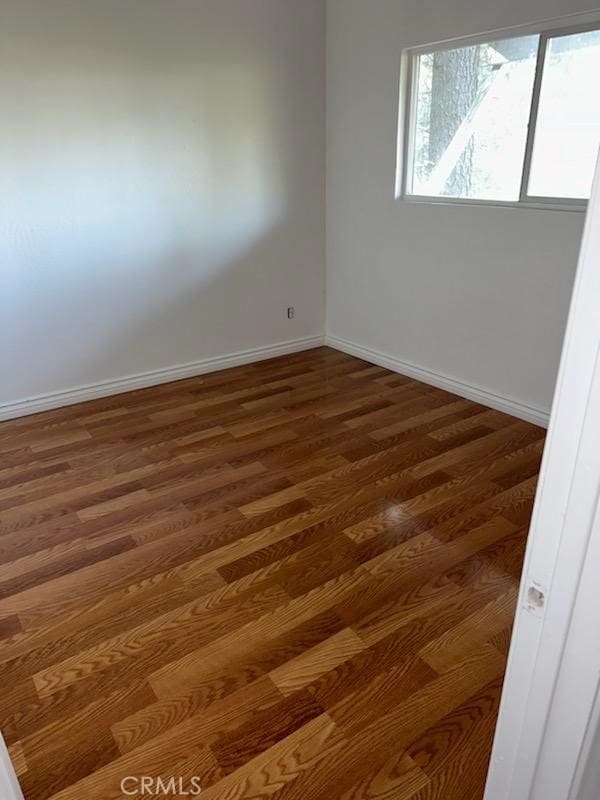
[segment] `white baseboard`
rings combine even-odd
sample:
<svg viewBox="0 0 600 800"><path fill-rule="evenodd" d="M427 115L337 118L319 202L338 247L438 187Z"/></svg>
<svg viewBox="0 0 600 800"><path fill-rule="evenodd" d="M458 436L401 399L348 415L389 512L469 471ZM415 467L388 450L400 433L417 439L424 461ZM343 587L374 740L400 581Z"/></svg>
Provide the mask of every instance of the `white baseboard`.
<svg viewBox="0 0 600 800"><path fill-rule="evenodd" d="M28 398L14 402L0 404L0 421L19 417L95 399L178 380L314 348L325 344L333 348L407 376L544 427L548 425L549 411L524 404L513 398L502 396L481 388L421 367L331 334L324 336L311 336L238 352L124 377L116 380L104 381L71 389Z"/></svg>
<svg viewBox="0 0 600 800"><path fill-rule="evenodd" d="M266 346L259 347L222 356L213 357L194 362L127 376L119 379L100 382L71 389L28 398L14 402L0 404L0 421L15 418L69 405L196 376L207 373L256 362L317 347L324 344L323 336L310 336Z"/></svg>
<svg viewBox="0 0 600 800"><path fill-rule="evenodd" d="M327 333L324 340L326 345L364 360L450 392L543 427L548 427L549 410L527 405L513 398L499 395L482 388L418 366L394 357Z"/></svg>

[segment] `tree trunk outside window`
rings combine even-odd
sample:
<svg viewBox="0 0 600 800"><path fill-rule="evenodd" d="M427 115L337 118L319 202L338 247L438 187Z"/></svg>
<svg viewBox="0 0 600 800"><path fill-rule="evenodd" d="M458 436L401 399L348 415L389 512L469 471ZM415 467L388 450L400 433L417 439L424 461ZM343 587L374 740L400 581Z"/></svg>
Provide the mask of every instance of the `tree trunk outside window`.
<svg viewBox="0 0 600 800"><path fill-rule="evenodd" d="M433 165L437 164L456 132L468 113L477 96L480 58L480 46L462 48L438 52L433 56L431 93L434 100L431 105L429 132L429 162ZM447 181L443 191L445 195L468 197L471 189L473 158L473 143L471 140L466 147Z"/></svg>

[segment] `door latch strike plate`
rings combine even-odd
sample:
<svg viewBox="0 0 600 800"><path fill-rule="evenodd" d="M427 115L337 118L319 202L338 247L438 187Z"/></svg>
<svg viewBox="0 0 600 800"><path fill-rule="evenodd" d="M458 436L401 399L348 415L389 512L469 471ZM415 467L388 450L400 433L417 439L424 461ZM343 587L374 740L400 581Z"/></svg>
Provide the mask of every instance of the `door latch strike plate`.
<svg viewBox="0 0 600 800"><path fill-rule="evenodd" d="M546 601L547 592L544 586L533 578L527 581L527 587L524 604L525 609L537 617L542 617L544 612Z"/></svg>

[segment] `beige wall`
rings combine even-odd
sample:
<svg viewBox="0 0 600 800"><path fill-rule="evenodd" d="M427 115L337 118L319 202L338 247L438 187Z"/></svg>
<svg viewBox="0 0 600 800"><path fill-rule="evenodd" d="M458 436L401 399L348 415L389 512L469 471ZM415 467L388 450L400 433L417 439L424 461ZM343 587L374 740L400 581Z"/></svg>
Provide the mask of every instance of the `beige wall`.
<svg viewBox="0 0 600 800"><path fill-rule="evenodd" d="M2 286L0 300L0 403L321 333L324 313L324 4L319 0L7 0L0 0L0 257ZM296 318L289 322L285 309L293 304Z"/></svg>

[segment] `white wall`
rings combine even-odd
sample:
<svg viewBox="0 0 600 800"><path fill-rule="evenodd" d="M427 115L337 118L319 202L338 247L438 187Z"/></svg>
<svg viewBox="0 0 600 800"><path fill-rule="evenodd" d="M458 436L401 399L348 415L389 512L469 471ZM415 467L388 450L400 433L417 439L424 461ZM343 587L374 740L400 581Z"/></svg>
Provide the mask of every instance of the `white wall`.
<svg viewBox="0 0 600 800"><path fill-rule="evenodd" d="M324 313L325 14L322 0L5 0L0 0L0 284L0 404L187 362L322 333ZM287 321L286 308L295 305L296 319Z"/></svg>
<svg viewBox="0 0 600 800"><path fill-rule="evenodd" d="M324 315L325 221L325 68L324 0L0 0L0 410L25 398L321 334ZM552 393L583 219L580 213L404 204L394 198L399 55L403 47L592 8L594 0L508 0L480 3L462 0L328 0L327 113L327 265L328 329L332 335L531 406L547 409ZM288 304L296 307L295 320L285 318Z"/></svg>
<svg viewBox="0 0 600 800"><path fill-rule="evenodd" d="M408 204L395 199L395 175L399 66L401 48L591 9L594 0L501 0L486 2L459 0L328 0L327 69L327 323L330 334L529 406L548 410L553 392L584 218L581 213L498 208Z"/></svg>

